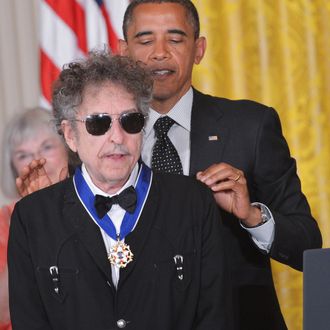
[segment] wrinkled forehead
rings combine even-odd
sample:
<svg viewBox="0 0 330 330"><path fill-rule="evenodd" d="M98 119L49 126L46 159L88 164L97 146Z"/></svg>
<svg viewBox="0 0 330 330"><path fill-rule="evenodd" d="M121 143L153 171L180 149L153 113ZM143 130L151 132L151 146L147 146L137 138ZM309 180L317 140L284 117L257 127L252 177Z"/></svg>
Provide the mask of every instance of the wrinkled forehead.
<svg viewBox="0 0 330 330"><path fill-rule="evenodd" d="M122 84L118 82L107 81L105 82L88 84L84 89L83 94L83 101L100 100L107 98L107 99L116 98L120 98L124 97L124 96L130 100L134 100L134 96L133 93L129 92L127 88Z"/></svg>
<svg viewBox="0 0 330 330"><path fill-rule="evenodd" d="M113 113L124 111L128 109L137 108L136 101L133 94L128 91L123 85L112 82L106 82L99 84L91 84L86 86L83 92L81 105L78 108L78 112L89 112L87 113L98 112L111 113L111 111L116 111Z"/></svg>

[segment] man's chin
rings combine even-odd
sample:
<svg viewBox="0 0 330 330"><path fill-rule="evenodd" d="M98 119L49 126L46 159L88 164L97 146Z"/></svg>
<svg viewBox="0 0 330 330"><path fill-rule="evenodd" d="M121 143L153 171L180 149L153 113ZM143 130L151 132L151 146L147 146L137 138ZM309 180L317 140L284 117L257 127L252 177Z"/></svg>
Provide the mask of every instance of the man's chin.
<svg viewBox="0 0 330 330"><path fill-rule="evenodd" d="M162 92L157 92L155 89L152 96L153 100L154 100L158 102L164 102L171 98L172 95L167 92L166 93Z"/></svg>
<svg viewBox="0 0 330 330"><path fill-rule="evenodd" d="M105 172L104 174L110 178L115 180L117 179L122 180L122 178L129 177L131 171L129 166L126 164L120 164L114 165L113 163L111 167L110 165Z"/></svg>
<svg viewBox="0 0 330 330"><path fill-rule="evenodd" d="M105 173L101 180L105 183L110 184L116 191L112 191L115 192L121 188L121 187L125 185L125 184L129 178L130 175L131 174L126 171L113 170L109 175L109 173Z"/></svg>

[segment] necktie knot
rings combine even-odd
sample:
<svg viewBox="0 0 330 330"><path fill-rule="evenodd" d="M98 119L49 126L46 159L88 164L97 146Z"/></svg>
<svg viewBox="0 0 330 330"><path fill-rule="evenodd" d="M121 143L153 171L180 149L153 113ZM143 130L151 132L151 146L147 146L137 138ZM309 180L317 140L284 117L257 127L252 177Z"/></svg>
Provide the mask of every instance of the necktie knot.
<svg viewBox="0 0 330 330"><path fill-rule="evenodd" d="M154 125L154 127L155 133L157 138L160 138L166 136L168 132L171 127L175 122L173 119L167 116L162 117L158 118Z"/></svg>
<svg viewBox="0 0 330 330"><path fill-rule="evenodd" d="M100 195L95 195L95 199L94 204L97 214L99 218L103 218L109 211L113 205L117 204L129 213L133 213L136 207L137 199L135 188L132 186L130 186L120 193L120 194L109 197L104 196Z"/></svg>

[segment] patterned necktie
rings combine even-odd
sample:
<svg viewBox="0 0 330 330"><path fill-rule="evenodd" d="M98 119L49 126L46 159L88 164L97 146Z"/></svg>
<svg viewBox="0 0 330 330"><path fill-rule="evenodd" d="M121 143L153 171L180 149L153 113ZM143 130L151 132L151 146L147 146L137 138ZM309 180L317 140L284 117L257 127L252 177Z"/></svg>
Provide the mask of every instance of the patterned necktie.
<svg viewBox="0 0 330 330"><path fill-rule="evenodd" d="M94 205L99 218L103 218L106 213L111 209L112 205L117 204L129 213L133 213L136 207L137 199L135 188L131 185L119 194L111 197L101 196L103 195L95 195Z"/></svg>
<svg viewBox="0 0 330 330"><path fill-rule="evenodd" d="M177 151L171 141L167 135L170 128L175 122L174 120L167 116L158 118L154 125L155 134L157 139L155 144L153 150L151 165L152 169L158 171L162 172L179 174L183 174L182 165Z"/></svg>

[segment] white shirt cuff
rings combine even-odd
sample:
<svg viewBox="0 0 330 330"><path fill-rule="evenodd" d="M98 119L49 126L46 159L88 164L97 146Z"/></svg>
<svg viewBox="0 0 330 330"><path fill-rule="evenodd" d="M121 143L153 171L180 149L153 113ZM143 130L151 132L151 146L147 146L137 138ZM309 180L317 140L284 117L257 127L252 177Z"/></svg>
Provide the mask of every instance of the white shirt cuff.
<svg viewBox="0 0 330 330"><path fill-rule="evenodd" d="M262 224L259 226L251 228L247 227L244 226L242 222L240 222L240 225L247 231L248 231L251 236L251 237L254 242L260 249L265 250L268 254L269 252L274 239L275 227L275 222L272 214L267 206L263 204L258 202L253 202L255 203L251 203L251 205L256 206L260 206L262 205L266 211L267 218L266 222Z"/></svg>

